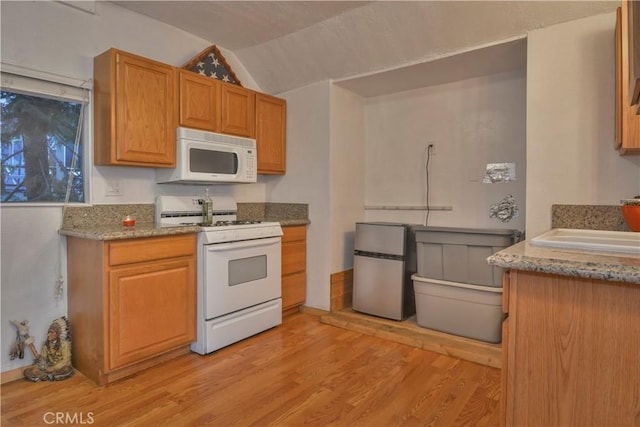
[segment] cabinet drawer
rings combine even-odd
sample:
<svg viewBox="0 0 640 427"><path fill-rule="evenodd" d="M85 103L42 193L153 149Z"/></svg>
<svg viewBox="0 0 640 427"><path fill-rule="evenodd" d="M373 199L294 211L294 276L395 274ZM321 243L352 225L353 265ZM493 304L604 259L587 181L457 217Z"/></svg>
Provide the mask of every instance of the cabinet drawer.
<svg viewBox="0 0 640 427"><path fill-rule="evenodd" d="M192 256L195 252L195 234L184 235L125 240L110 243L108 247L109 265L113 266L127 264L187 256Z"/></svg>
<svg viewBox="0 0 640 427"><path fill-rule="evenodd" d="M282 242L285 243L295 241L306 240L306 226L286 226L282 228L283 230Z"/></svg>
<svg viewBox="0 0 640 427"><path fill-rule="evenodd" d="M298 242L290 242L282 245L282 258L281 273L283 276L289 274L306 270L306 241L300 241Z"/></svg>
<svg viewBox="0 0 640 427"><path fill-rule="evenodd" d="M302 272L282 277L282 304L284 310L292 306L303 304L306 298L306 272Z"/></svg>

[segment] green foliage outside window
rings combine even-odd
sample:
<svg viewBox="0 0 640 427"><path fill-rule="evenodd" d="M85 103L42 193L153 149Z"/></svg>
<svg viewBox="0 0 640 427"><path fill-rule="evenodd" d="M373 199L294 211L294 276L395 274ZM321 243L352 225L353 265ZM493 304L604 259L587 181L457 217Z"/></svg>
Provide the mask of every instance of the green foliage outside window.
<svg viewBox="0 0 640 427"><path fill-rule="evenodd" d="M69 202L84 202L84 189L82 165L82 144L75 145L76 137L81 118L81 103L18 93L2 90L0 101L2 114L0 118L1 146L1 162L0 201L5 202L65 202L69 175L72 177ZM74 156L77 156L73 169Z"/></svg>

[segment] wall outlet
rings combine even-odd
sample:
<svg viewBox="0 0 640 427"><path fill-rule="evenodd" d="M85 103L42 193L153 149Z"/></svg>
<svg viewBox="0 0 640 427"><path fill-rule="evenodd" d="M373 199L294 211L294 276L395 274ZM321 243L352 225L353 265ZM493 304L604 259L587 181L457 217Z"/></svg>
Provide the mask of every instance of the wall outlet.
<svg viewBox="0 0 640 427"><path fill-rule="evenodd" d="M121 180L108 180L106 183L105 196L122 196L123 194L123 184Z"/></svg>

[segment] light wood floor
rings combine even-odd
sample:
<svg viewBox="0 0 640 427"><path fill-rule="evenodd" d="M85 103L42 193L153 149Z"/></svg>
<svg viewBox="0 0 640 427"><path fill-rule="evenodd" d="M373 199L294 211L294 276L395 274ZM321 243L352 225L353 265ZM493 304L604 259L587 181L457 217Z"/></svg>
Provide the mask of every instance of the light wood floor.
<svg viewBox="0 0 640 427"><path fill-rule="evenodd" d="M155 425L178 426L202 425L225 426L393 426L397 425L468 426L498 426L500 370L377 337L320 323L318 316L299 313L286 317L283 325L206 356L189 354L104 387L98 387L79 373L66 381L34 383L21 380L3 385L1 391L1 426L50 425L56 413L70 425L69 419L75 419L76 425L111 426L144 426Z"/></svg>
<svg viewBox="0 0 640 427"><path fill-rule="evenodd" d="M501 344L493 344L444 333L420 327L417 323L415 315L401 322L377 317L356 312L349 307L339 311L335 311L321 315L320 319L323 323L375 336L435 352L493 367L500 368L502 359Z"/></svg>

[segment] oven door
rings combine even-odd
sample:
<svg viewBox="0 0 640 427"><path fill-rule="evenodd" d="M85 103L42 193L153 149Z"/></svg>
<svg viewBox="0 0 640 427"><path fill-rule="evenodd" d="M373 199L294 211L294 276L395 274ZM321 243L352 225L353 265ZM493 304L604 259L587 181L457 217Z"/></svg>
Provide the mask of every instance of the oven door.
<svg viewBox="0 0 640 427"><path fill-rule="evenodd" d="M227 243L204 245L204 260L203 291L205 302L205 319L207 320L274 299L281 297L281 237L267 238Z"/></svg>

